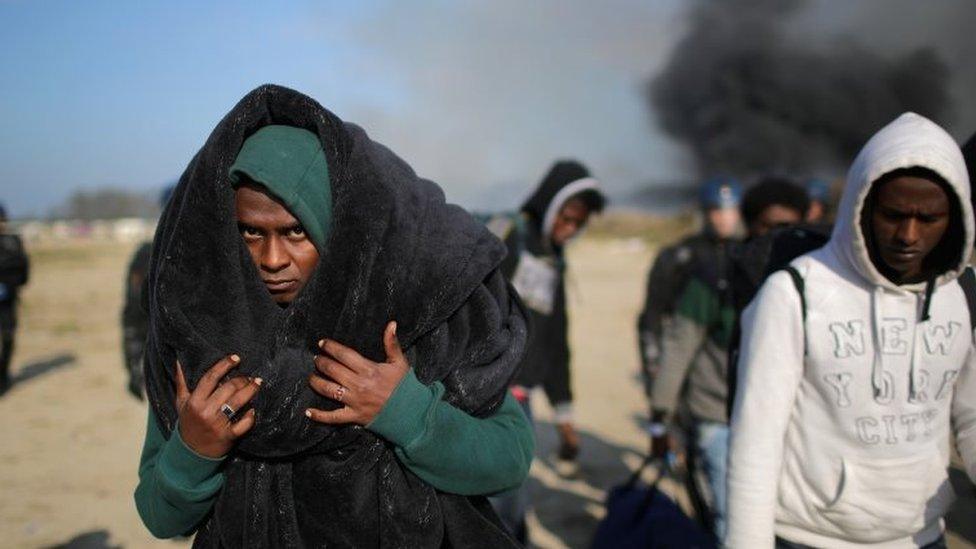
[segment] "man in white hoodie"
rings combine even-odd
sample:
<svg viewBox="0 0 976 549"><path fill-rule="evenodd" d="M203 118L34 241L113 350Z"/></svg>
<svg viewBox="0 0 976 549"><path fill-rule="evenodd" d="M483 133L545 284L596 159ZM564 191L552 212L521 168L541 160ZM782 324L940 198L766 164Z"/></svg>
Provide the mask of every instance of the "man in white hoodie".
<svg viewBox="0 0 976 549"><path fill-rule="evenodd" d="M958 146L944 130L923 117L908 112L871 137L851 167L832 237L827 246L792 261L804 284L800 285L786 272L773 273L744 313L738 388L733 414L729 474L729 524L726 545L733 548L812 547L847 548L942 547L944 524L942 518L954 498L947 474L952 433L970 478L976 478L976 356L966 295L957 279L967 265L973 245L973 221L968 173Z"/></svg>

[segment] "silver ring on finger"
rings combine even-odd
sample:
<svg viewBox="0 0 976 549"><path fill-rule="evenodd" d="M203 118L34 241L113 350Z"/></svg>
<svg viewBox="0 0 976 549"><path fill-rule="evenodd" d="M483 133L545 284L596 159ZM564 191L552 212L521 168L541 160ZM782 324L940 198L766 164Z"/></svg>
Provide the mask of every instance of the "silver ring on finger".
<svg viewBox="0 0 976 549"><path fill-rule="evenodd" d="M347 388L339 384L334 393L334 400L341 403L343 400Z"/></svg>
<svg viewBox="0 0 976 549"><path fill-rule="evenodd" d="M220 408L220 412L227 417L228 420L233 420L234 415L236 414L236 410L226 403L223 403Z"/></svg>

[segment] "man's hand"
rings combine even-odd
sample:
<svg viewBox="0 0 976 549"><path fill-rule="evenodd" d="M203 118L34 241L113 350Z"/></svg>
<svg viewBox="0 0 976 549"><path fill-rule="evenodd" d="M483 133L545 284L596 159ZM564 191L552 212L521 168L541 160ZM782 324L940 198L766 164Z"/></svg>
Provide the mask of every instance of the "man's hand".
<svg viewBox="0 0 976 549"><path fill-rule="evenodd" d="M316 393L341 403L344 407L329 411L310 408L305 414L314 421L329 424L341 424L352 423L366 426L377 416L401 380L406 374L410 366L400 346L396 333L396 322L389 322L384 332L383 341L387 357L384 363L373 362L352 349L332 340L322 340L319 345L323 352L314 358L316 371L309 376L309 383Z"/></svg>
<svg viewBox="0 0 976 549"><path fill-rule="evenodd" d="M192 393L188 390L180 363L176 362L176 378L177 408L179 415L179 434L183 441L191 450L206 457L217 458L227 454L236 440L249 431L255 423L255 413L253 407L235 423L221 408L226 404L233 411L239 410L252 400L260 387L262 380L258 378L237 377L221 383L220 381L231 369L239 364L240 358L236 355L231 355L216 362L203 376Z"/></svg>

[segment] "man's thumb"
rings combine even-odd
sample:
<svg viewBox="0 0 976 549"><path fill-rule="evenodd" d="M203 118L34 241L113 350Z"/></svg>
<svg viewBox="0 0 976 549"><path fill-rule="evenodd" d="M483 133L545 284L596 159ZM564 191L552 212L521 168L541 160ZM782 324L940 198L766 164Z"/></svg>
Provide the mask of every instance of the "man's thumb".
<svg viewBox="0 0 976 549"><path fill-rule="evenodd" d="M384 332L384 346L388 363L393 363L406 361L397 336L397 324L394 320L388 323Z"/></svg>

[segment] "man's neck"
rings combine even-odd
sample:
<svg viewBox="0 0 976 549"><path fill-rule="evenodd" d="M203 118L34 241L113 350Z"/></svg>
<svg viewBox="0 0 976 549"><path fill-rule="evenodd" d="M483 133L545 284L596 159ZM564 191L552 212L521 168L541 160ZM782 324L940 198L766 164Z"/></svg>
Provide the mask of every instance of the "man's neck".
<svg viewBox="0 0 976 549"><path fill-rule="evenodd" d="M886 266L879 270L883 276L893 283L900 286L916 284L927 281L931 277L929 273L920 270L920 271L904 273L899 273Z"/></svg>

